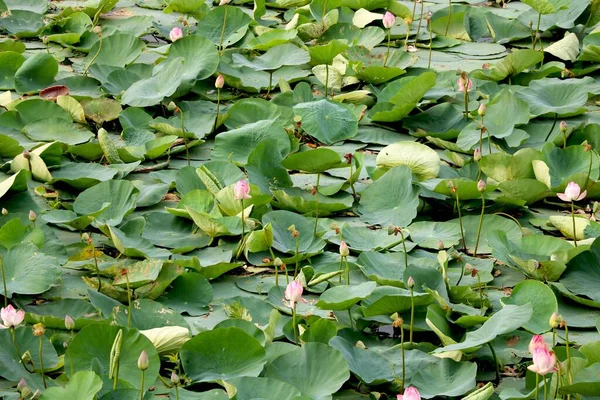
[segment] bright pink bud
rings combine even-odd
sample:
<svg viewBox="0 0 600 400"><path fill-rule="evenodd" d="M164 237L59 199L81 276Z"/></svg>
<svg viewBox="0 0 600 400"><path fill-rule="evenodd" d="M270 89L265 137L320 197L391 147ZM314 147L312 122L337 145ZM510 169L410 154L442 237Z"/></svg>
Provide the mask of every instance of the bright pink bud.
<svg viewBox="0 0 600 400"><path fill-rule="evenodd" d="M548 349L544 348L536 348L533 354L533 364L527 367L531 371L542 376L543 376L549 373L553 373L556 369L555 365L556 363L556 357L553 351L549 351Z"/></svg>
<svg viewBox="0 0 600 400"><path fill-rule="evenodd" d="M215 88L220 89L222 89L224 86L224 79L223 75L219 74L215 82Z"/></svg>
<svg viewBox="0 0 600 400"><path fill-rule="evenodd" d="M579 185L571 180L567 186L564 193L557 193L557 196L562 200L566 202L578 201L585 198L587 194L587 190L585 190L581 194L581 189Z"/></svg>
<svg viewBox="0 0 600 400"><path fill-rule="evenodd" d="M234 188L234 197L236 200L249 199L252 197L248 194L250 193L250 188L248 183L244 180L239 180L236 184Z"/></svg>
<svg viewBox="0 0 600 400"><path fill-rule="evenodd" d="M466 78L460 77L457 81L459 91L461 92L465 92L465 88L468 92L469 91L472 89L472 81L468 78Z"/></svg>
<svg viewBox="0 0 600 400"><path fill-rule="evenodd" d="M32 210L30 210L29 213L29 220L33 222L35 222L37 220L37 216L35 212Z"/></svg>
<svg viewBox="0 0 600 400"><path fill-rule="evenodd" d="M284 293L285 299L289 301L291 309L295 307L296 303L302 301L303 288L301 283L295 280L293 280L288 284L286 289Z"/></svg>
<svg viewBox="0 0 600 400"><path fill-rule="evenodd" d="M66 315L65 318L64 322L65 324L65 328L68 330L74 330L75 328L75 323L73 319L70 315Z"/></svg>
<svg viewBox="0 0 600 400"><path fill-rule="evenodd" d="M169 36L170 36L171 41L174 42L183 37L183 30L179 27L174 27L170 32Z"/></svg>
<svg viewBox="0 0 600 400"><path fill-rule="evenodd" d="M394 15L388 11L384 14L383 19L383 24L386 29L390 29L391 27L395 25L396 19Z"/></svg>
<svg viewBox="0 0 600 400"><path fill-rule="evenodd" d="M340 244L339 248L339 252L342 257L347 257L349 254L349 249L345 241L341 241Z"/></svg>
<svg viewBox="0 0 600 400"><path fill-rule="evenodd" d="M15 327L22 323L24 319L25 314L23 310L17 310L11 305L6 306L8 307L0 309L0 317L2 320L4 328L8 328Z"/></svg>
<svg viewBox="0 0 600 400"><path fill-rule="evenodd" d="M408 288L411 289L414 287L415 283L415 282L412 276L409 276L408 280L407 278L407 283L406 283Z"/></svg>
<svg viewBox="0 0 600 400"><path fill-rule="evenodd" d="M416 388L412 386L408 386L410 387L407 387L403 395L399 394L397 396L397 400L421 400L421 398L420 394Z"/></svg>
<svg viewBox="0 0 600 400"><path fill-rule="evenodd" d="M484 192L486 189L486 182L483 180L479 180L477 184L477 188L479 192Z"/></svg>

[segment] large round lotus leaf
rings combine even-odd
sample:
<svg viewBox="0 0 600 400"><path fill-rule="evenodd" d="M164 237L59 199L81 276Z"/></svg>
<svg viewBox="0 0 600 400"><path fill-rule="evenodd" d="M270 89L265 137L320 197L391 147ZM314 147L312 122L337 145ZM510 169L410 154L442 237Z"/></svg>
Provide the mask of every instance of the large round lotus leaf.
<svg viewBox="0 0 600 400"><path fill-rule="evenodd" d="M326 148L318 148L318 149L299 152L290 155L282 161L282 165L288 169L293 170L297 170L309 173L321 173L327 171L328 169L349 166L346 164L342 163L340 155L333 150Z"/></svg>
<svg viewBox="0 0 600 400"><path fill-rule="evenodd" d="M302 129L309 135L326 144L331 144L354 137L358 131L358 120L352 109L348 106L328 100L320 100L320 101L297 104L294 108L294 112L301 117L302 125Z"/></svg>
<svg viewBox="0 0 600 400"><path fill-rule="evenodd" d="M239 7L227 6L216 7L202 17L198 22L196 34L208 38L216 45L221 44L221 37L223 47L227 47L237 42L244 37L248 29L249 24L251 20L249 16ZM226 17L227 23L223 27L223 22Z"/></svg>
<svg viewBox="0 0 600 400"><path fill-rule="evenodd" d="M477 364L469 362L457 362L448 358L443 358L437 363L419 371L413 378L410 383L420 390L421 397L427 399L439 396L460 396L468 392L475 386L477 371Z"/></svg>
<svg viewBox="0 0 600 400"><path fill-rule="evenodd" d="M414 175L421 181L437 177L439 173L441 160L437 154L432 148L417 142L399 142L388 146L381 150L376 159L377 166L391 168L401 165L405 165L409 167Z"/></svg>
<svg viewBox="0 0 600 400"><path fill-rule="evenodd" d="M453 223L441 222L420 221L411 224L408 228L411 240L421 247L435 250L439 250L440 240L445 248L458 245L460 242L460 232L456 230L456 227Z"/></svg>
<svg viewBox="0 0 600 400"><path fill-rule="evenodd" d="M52 387L44 391L40 399L43 400L92 400L96 398L96 394L101 390L103 383L101 378L93 371L79 371L73 375L64 388L59 386Z"/></svg>
<svg viewBox="0 0 600 400"><path fill-rule="evenodd" d="M536 334L541 334L550 330L549 321L552 314L558 311L558 304L553 291L543 283L535 280L526 280L516 285L513 290L510 296L501 300L505 304L523 305L529 303L532 305L533 313L531 320L522 326L523 328Z"/></svg>
<svg viewBox="0 0 600 400"><path fill-rule="evenodd" d="M34 93L49 86L53 83L55 77L58 72L58 64L54 57L46 53L37 53L25 61L15 73L15 89L20 94Z"/></svg>
<svg viewBox="0 0 600 400"><path fill-rule="evenodd" d="M122 104L138 107L145 107L157 104L166 96L170 96L177 90L181 83L185 69L184 59L180 57L172 59L169 59L155 67L151 78L139 80L131 85L123 94L121 100Z"/></svg>
<svg viewBox="0 0 600 400"><path fill-rule="evenodd" d="M14 89L14 80L15 74L19 68L23 63L26 58L19 53L11 51L5 51L0 53L0 89L5 90L9 90Z"/></svg>
<svg viewBox="0 0 600 400"><path fill-rule="evenodd" d="M265 349L260 345L259 341L239 328L231 327L208 331L199 333L182 347L180 354L182 365L187 377L196 382L211 382L221 380L227 380L246 376L255 377L260 374L266 361Z"/></svg>
<svg viewBox="0 0 600 400"><path fill-rule="evenodd" d="M410 224L417 214L417 208L419 204L419 188L412 185L412 172L410 168L404 165L400 165L389 170L385 175L369 186L362 193L358 210L361 215L361 221L371 224L379 224L386 227L391 224L400 227L404 227Z"/></svg>
<svg viewBox="0 0 600 400"><path fill-rule="evenodd" d="M191 315L200 315L206 313L209 305L213 297L213 291L209 282L200 274L192 272L188 272L173 281L169 290L166 295L159 299L161 303L180 312L186 312Z"/></svg>
<svg viewBox="0 0 600 400"><path fill-rule="evenodd" d="M293 400L301 395L300 391L295 387L290 384L269 378L257 377L243 377L230 380L227 382L235 387L237 392L235 396L237 400L249 400L262 399Z"/></svg>
<svg viewBox="0 0 600 400"><path fill-rule="evenodd" d="M40 251L35 245L22 243L15 246L9 250L0 252L4 266L4 271L6 278L6 288L9 298L15 293L22 294L37 294L45 292L53 286L57 285L62 275L61 269L56 259ZM0 293L4 294L4 288L0 285Z"/></svg>
<svg viewBox="0 0 600 400"><path fill-rule="evenodd" d="M345 310L351 307L359 301L370 295L377 285L375 282L365 282L355 286L339 286L331 288L322 293L317 304L318 308L331 310Z"/></svg>
<svg viewBox="0 0 600 400"><path fill-rule="evenodd" d="M227 112L227 118L224 123L229 129L235 129L247 124L256 122L262 120L277 119L282 115L282 110L277 105L260 98L248 98L237 101Z"/></svg>
<svg viewBox="0 0 600 400"><path fill-rule="evenodd" d="M248 60L240 54L234 53L232 57L237 66L245 66L257 71L272 71L280 68L284 66L288 66L301 65L307 63L310 59L309 53L305 50L293 44L289 43L278 46L272 48L262 55L255 58L251 61Z"/></svg>
<svg viewBox="0 0 600 400"><path fill-rule="evenodd" d="M119 379L125 387L132 387L140 389L142 371L137 367L138 359L142 351L146 351L149 361L149 367L145 372L145 380L144 389L147 390L154 385L154 381L157 377L160 367L160 362L158 354L151 341L136 329L131 329L121 326L106 324L92 324L82 329L71 341L65 355L65 365L73 367L65 368L65 372L68 376L72 376L72 371L93 370L101 375L104 383L102 393L112 389L112 381L109 377L111 354L111 350L119 331L122 331L119 361ZM94 368L98 365L102 368Z"/></svg>
<svg viewBox="0 0 600 400"><path fill-rule="evenodd" d="M552 115L557 114L559 117L579 114L585 111L584 106L588 99L588 92L593 90L594 80L590 77L586 77L581 79L569 79L563 80L556 78L547 78L543 80L535 80L530 83L529 87L517 93L517 95L529 104L531 114L537 116L551 113Z"/></svg>
<svg viewBox="0 0 600 400"><path fill-rule="evenodd" d="M0 329L0 376L11 381L16 381L31 374L25 369L20 361L19 356L15 348L12 336L10 329ZM32 335L31 328L27 327L18 327L15 332L17 343L20 349L28 349L35 369L39 369L39 340L36 336ZM44 367L50 369L58 366L58 357L55 349L46 337L42 337L42 351L44 358Z"/></svg>
<svg viewBox="0 0 600 400"><path fill-rule="evenodd" d="M86 60L86 66L93 60L96 54L98 54L93 63L95 64L119 67L124 67L134 61L141 54L145 47L144 42L138 38L130 34L124 33L119 33L103 38L102 46L99 53L99 41L92 47Z"/></svg>
<svg viewBox="0 0 600 400"><path fill-rule="evenodd" d="M173 58L182 57L184 58L185 71L183 77L184 80L193 79L203 80L211 76L217 69L219 62L219 56L215 45L209 40L204 37L195 35L190 35L178 40L172 44L169 50L169 56Z"/></svg>
<svg viewBox="0 0 600 400"><path fill-rule="evenodd" d="M307 253L319 251L325 246L325 242L320 238L314 236L314 221L303 216L288 211L280 210L278 211L272 211L264 215L262 221L264 225L271 223L273 230L273 248L285 253L294 253L296 250L296 238L292 238L292 233L289 229L293 224L295 228L299 233L298 240L298 249L300 253Z"/></svg>
<svg viewBox="0 0 600 400"><path fill-rule="evenodd" d="M362 311L365 316L390 315L397 312L401 313L411 309L411 294L409 290L388 286L377 287L366 299L361 302L362 307ZM415 306L420 306L430 304L433 300L432 294L424 293L420 293L414 292L412 298Z"/></svg>
<svg viewBox="0 0 600 400"><path fill-rule="evenodd" d="M289 383L299 389L303 395L315 398L329 396L338 391L350 376L348 364L340 352L322 343L311 342L278 357L268 366L265 372L266 377Z"/></svg>
<svg viewBox="0 0 600 400"><path fill-rule="evenodd" d="M98 226L105 224L113 226L120 224L124 217L135 208L136 200L139 192L130 181L118 180L110 180L98 184L80 193L73 204L73 209L77 214L84 215L92 214L102 208L107 202L111 205L101 214L96 218L95 223Z"/></svg>
<svg viewBox="0 0 600 400"><path fill-rule="evenodd" d="M339 336L334 338L329 342L332 347L340 351L348 363L351 371L354 374L362 381L369 385L376 385L393 381L396 375L392 364L383 356L376 351L356 346L351 342Z"/></svg>
<svg viewBox="0 0 600 400"><path fill-rule="evenodd" d="M595 301L600 303L600 292L598 289L600 282L600 270L597 268L600 261L600 237L594 241L589 249L581 253L569 261L568 266L560 281L568 290L574 294L582 296L586 296Z"/></svg>

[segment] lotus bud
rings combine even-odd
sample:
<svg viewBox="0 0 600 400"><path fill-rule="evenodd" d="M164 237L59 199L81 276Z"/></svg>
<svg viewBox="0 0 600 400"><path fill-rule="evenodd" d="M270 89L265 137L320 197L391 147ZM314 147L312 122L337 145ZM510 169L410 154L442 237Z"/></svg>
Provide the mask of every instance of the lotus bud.
<svg viewBox="0 0 600 400"><path fill-rule="evenodd" d="M485 116L486 110L487 107L486 107L485 103L481 103L479 107L478 108L478 115L481 116Z"/></svg>
<svg viewBox="0 0 600 400"><path fill-rule="evenodd" d="M426 19L427 23L430 23L433 13L430 11L428 11L426 15Z"/></svg>
<svg viewBox="0 0 600 400"><path fill-rule="evenodd" d="M224 86L224 78L222 74L219 74L217 78L216 79L215 84L215 88L220 89L222 89Z"/></svg>
<svg viewBox="0 0 600 400"><path fill-rule="evenodd" d="M35 222L37 220L37 216L35 212L32 210L30 210L29 213L29 220L33 222Z"/></svg>
<svg viewBox="0 0 600 400"><path fill-rule="evenodd" d="M395 25L396 20L395 15L388 11L387 10L383 17L383 24L386 29L390 29L391 27Z"/></svg>
<svg viewBox="0 0 600 400"><path fill-rule="evenodd" d="M32 393L31 389L26 386L24 386L19 392L20 394L23 399L31 398ZM37 394L37 391L36 392Z"/></svg>
<svg viewBox="0 0 600 400"><path fill-rule="evenodd" d="M66 315L65 317L65 321L64 321L66 329L69 330L74 330L75 328L75 323L73 319L70 315Z"/></svg>
<svg viewBox="0 0 600 400"><path fill-rule="evenodd" d="M30 153L29 151L25 149L22 154L24 158L29 159L30 157Z"/></svg>
<svg viewBox="0 0 600 400"><path fill-rule="evenodd" d="M438 250L442 250L446 247L445 246L442 240L438 240L437 244L438 248Z"/></svg>
<svg viewBox="0 0 600 400"><path fill-rule="evenodd" d="M388 235L392 235L396 234L397 230L397 226L396 228L395 226L390 224L387 228Z"/></svg>
<svg viewBox="0 0 600 400"><path fill-rule="evenodd" d="M2 208L2 211L1 212L3 216L4 216L8 215L8 210L6 208Z"/></svg>
<svg viewBox="0 0 600 400"><path fill-rule="evenodd" d="M173 101L172 101L168 103L167 108L168 111L172 112L176 111L178 107L177 106Z"/></svg>
<svg viewBox="0 0 600 400"><path fill-rule="evenodd" d="M301 283L293 279L287 286L284 293L285 299L288 300L291 308L295 307L296 303L302 301L303 287Z"/></svg>
<svg viewBox="0 0 600 400"><path fill-rule="evenodd" d="M234 187L234 199L237 200L249 199L253 197L249 195L250 191L250 187L248 183L244 180L239 180Z"/></svg>
<svg viewBox="0 0 600 400"><path fill-rule="evenodd" d="M347 257L349 254L349 249L345 241L342 240L340 243L339 249L339 253L341 256L342 257Z"/></svg>
<svg viewBox="0 0 600 400"><path fill-rule="evenodd" d="M139 370L143 371L147 370L149 366L149 361L148 356L145 350L143 350L140 355L138 359L137 365Z"/></svg>
<svg viewBox="0 0 600 400"><path fill-rule="evenodd" d="M283 262L279 257L276 257L273 262L273 266L275 266L277 268L281 267L284 263Z"/></svg>
<svg viewBox="0 0 600 400"><path fill-rule="evenodd" d="M397 400L421 400L421 396L419 392L415 387L411 386L410 386L405 389L405 390L403 395L399 394L397 396Z"/></svg>
<svg viewBox="0 0 600 400"><path fill-rule="evenodd" d="M587 194L587 190L581 191L581 187L575 182L572 181L568 183L564 193L557 193L557 196L562 200L566 202L570 202L583 200Z"/></svg>
<svg viewBox="0 0 600 400"><path fill-rule="evenodd" d="M560 131L563 133L565 133L567 130L568 126L566 122L564 120L560 122L559 127Z"/></svg>
<svg viewBox="0 0 600 400"><path fill-rule="evenodd" d="M554 312L551 316L549 320L549 324L551 328L557 328L562 324L563 320L562 316L556 312Z"/></svg>
<svg viewBox="0 0 600 400"><path fill-rule="evenodd" d="M93 29L93 32L98 35L101 36L102 34L102 27L100 25L96 25Z"/></svg>
<svg viewBox="0 0 600 400"><path fill-rule="evenodd" d="M531 371L542 376L544 376L549 373L553 373L556 369L555 365L556 363L556 357L553 351L550 351L546 348L536 348L533 353L533 365L526 367Z"/></svg>
<svg viewBox="0 0 600 400"><path fill-rule="evenodd" d="M475 162L479 162L482 158L482 153L480 149L478 148L477 147L474 151L474 155L473 157Z"/></svg>
<svg viewBox="0 0 600 400"><path fill-rule="evenodd" d="M184 343L190 339L190 334L188 329L178 326L169 326L163 327L139 331L150 340L160 355L175 353L177 353Z"/></svg>
<svg viewBox="0 0 600 400"><path fill-rule="evenodd" d="M219 6L221 6L229 4L231 0L222 0L219 2Z"/></svg>
<svg viewBox="0 0 600 400"><path fill-rule="evenodd" d="M180 380L178 375L173 371L170 378L171 383L173 383L175 385L179 384Z"/></svg>
<svg viewBox="0 0 600 400"><path fill-rule="evenodd" d="M400 317L398 317L393 321L392 326L395 328L400 328L403 324L404 322L402 318Z"/></svg>
<svg viewBox="0 0 600 400"><path fill-rule="evenodd" d="M407 280L407 286L410 290L411 289L414 287L415 283L415 282L412 276L408 276L410 277Z"/></svg>
<svg viewBox="0 0 600 400"><path fill-rule="evenodd" d="M170 32L169 36L171 41L174 42L182 38L183 36L183 32L181 28L179 27L174 27Z"/></svg>
<svg viewBox="0 0 600 400"><path fill-rule="evenodd" d="M483 193L486 189L486 182L483 180L479 180L477 184L477 189L478 191Z"/></svg>

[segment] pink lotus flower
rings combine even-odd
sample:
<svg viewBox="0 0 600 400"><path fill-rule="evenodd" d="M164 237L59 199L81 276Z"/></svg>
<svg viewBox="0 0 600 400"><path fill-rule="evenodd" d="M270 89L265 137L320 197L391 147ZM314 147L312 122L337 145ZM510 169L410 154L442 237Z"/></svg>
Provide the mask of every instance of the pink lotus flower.
<svg viewBox="0 0 600 400"><path fill-rule="evenodd" d="M458 90L461 92L465 92L465 87L469 92L472 88L472 82L469 78L465 78L461 77L457 80L458 88Z"/></svg>
<svg viewBox="0 0 600 400"><path fill-rule="evenodd" d="M349 254L349 249L345 241L341 241L340 244L339 248L339 252L342 257L347 257Z"/></svg>
<svg viewBox="0 0 600 400"><path fill-rule="evenodd" d="M536 349L548 349L548 347L545 341L542 336L543 335L534 335L531 340L528 348L530 353L533 355Z"/></svg>
<svg viewBox="0 0 600 400"><path fill-rule="evenodd" d="M224 77L220 73L215 82L215 88L220 89L222 89L224 86Z"/></svg>
<svg viewBox="0 0 600 400"><path fill-rule="evenodd" d="M421 398L420 394L416 388L412 386L408 386L410 387L407 387L403 395L399 394L397 396L397 400L421 400Z"/></svg>
<svg viewBox="0 0 600 400"><path fill-rule="evenodd" d="M536 348L533 354L533 364L527 367L531 371L542 376L552 372L556 371L556 357L553 351L549 351L548 349L544 348Z"/></svg>
<svg viewBox="0 0 600 400"><path fill-rule="evenodd" d="M585 198L587 194L587 190L585 190L581 194L581 189L579 185L571 180L567 186L564 193L557 193L557 196L562 200L566 202L578 201Z"/></svg>
<svg viewBox="0 0 600 400"><path fill-rule="evenodd" d="M170 32L169 36L170 36L171 41L174 42L183 37L183 32L181 28L179 27L174 27Z"/></svg>
<svg viewBox="0 0 600 400"><path fill-rule="evenodd" d="M1 328L8 328L15 327L22 323L24 319L25 314L23 310L17 310L11 305L6 306L8 307L0 309L0 317L2 320L3 325L0 325Z"/></svg>
<svg viewBox="0 0 600 400"><path fill-rule="evenodd" d="M406 286L410 289L414 288L415 282L412 276L409 276L408 280L407 278Z"/></svg>
<svg viewBox="0 0 600 400"><path fill-rule="evenodd" d="M248 199L253 198L249 195L250 191L250 187L248 183L244 180L239 180L236 184L234 188L234 198L237 200Z"/></svg>
<svg viewBox="0 0 600 400"><path fill-rule="evenodd" d="M302 298L303 290L302 284L295 279L288 284L286 289L284 293L285 299L288 301L291 308L295 308L296 303L301 301L306 303L306 300Z"/></svg>
<svg viewBox="0 0 600 400"><path fill-rule="evenodd" d="M383 19L383 24L386 29L390 29L391 27L395 25L396 19L394 15L388 11L384 14Z"/></svg>

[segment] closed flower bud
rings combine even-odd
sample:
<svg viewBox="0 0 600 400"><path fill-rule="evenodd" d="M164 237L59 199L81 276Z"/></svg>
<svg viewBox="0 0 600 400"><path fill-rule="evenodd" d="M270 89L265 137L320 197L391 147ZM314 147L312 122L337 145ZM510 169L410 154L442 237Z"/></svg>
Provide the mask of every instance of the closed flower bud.
<svg viewBox="0 0 600 400"><path fill-rule="evenodd" d="M482 153L480 149L478 148L477 147L474 151L474 155L473 157L475 162L479 162L482 158Z"/></svg>
<svg viewBox="0 0 600 400"><path fill-rule="evenodd" d="M487 186L484 180L479 180L477 184L477 188L479 192L484 192L486 190L486 186Z"/></svg>
<svg viewBox="0 0 600 400"><path fill-rule="evenodd" d="M8 214L8 210L6 208L2 208L2 212L1 210L3 216L9 215Z"/></svg>
<svg viewBox="0 0 600 400"><path fill-rule="evenodd" d="M33 335L37 337L40 337L44 335L45 331L45 327L42 323L38 323L34 325L33 326Z"/></svg>
<svg viewBox="0 0 600 400"><path fill-rule="evenodd" d="M179 27L174 27L170 32L169 36L172 42L174 42L182 38L183 36L183 30Z"/></svg>
<svg viewBox="0 0 600 400"><path fill-rule="evenodd" d="M21 392L23 388L27 387L27 385L25 379L26 378L22 378L18 383L16 388L18 392Z"/></svg>
<svg viewBox="0 0 600 400"><path fill-rule="evenodd" d="M349 249L345 241L342 240L340 243L339 250L341 257L347 257L349 254Z"/></svg>
<svg viewBox="0 0 600 400"><path fill-rule="evenodd" d="M564 120L560 122L559 127L561 132L563 133L567 131L568 126L566 122L566 120L565 122Z"/></svg>
<svg viewBox="0 0 600 400"><path fill-rule="evenodd" d="M222 89L224 86L224 78L222 74L219 74L217 78L216 79L215 84L215 88L220 89Z"/></svg>
<svg viewBox="0 0 600 400"><path fill-rule="evenodd" d="M562 316L556 312L554 312L551 316L549 320L549 324L551 328L557 328L562 324L563 320Z"/></svg>
<svg viewBox="0 0 600 400"><path fill-rule="evenodd" d="M415 283L415 282L412 276L409 276L408 280L407 281L407 286L410 290L411 289L414 287Z"/></svg>
<svg viewBox="0 0 600 400"><path fill-rule="evenodd" d="M384 14L383 19L383 24L386 29L390 29L391 27L395 25L396 19L394 15L388 11Z"/></svg>
<svg viewBox="0 0 600 400"><path fill-rule="evenodd" d="M66 329L69 330L74 330L75 328L75 323L72 317L68 315L65 316L65 321L64 321Z"/></svg>
<svg viewBox="0 0 600 400"><path fill-rule="evenodd" d="M278 268L282 266L283 264L282 260L278 257L276 257L273 262L273 265Z"/></svg>
<svg viewBox="0 0 600 400"><path fill-rule="evenodd" d="M478 115L481 116L485 116L486 111L486 107L485 103L481 103L479 107L478 108Z"/></svg>
<svg viewBox="0 0 600 400"><path fill-rule="evenodd" d="M179 382L180 380L178 375L173 371L170 378L171 383L175 384L175 385L179 384Z"/></svg>
<svg viewBox="0 0 600 400"><path fill-rule="evenodd" d="M148 369L149 365L149 361L148 356L145 350L143 350L140 355L138 359L138 368L142 371L144 371Z"/></svg>
<svg viewBox="0 0 600 400"><path fill-rule="evenodd" d="M32 210L30 210L29 213L29 220L33 222L35 222L37 220L37 216L35 212Z"/></svg>

